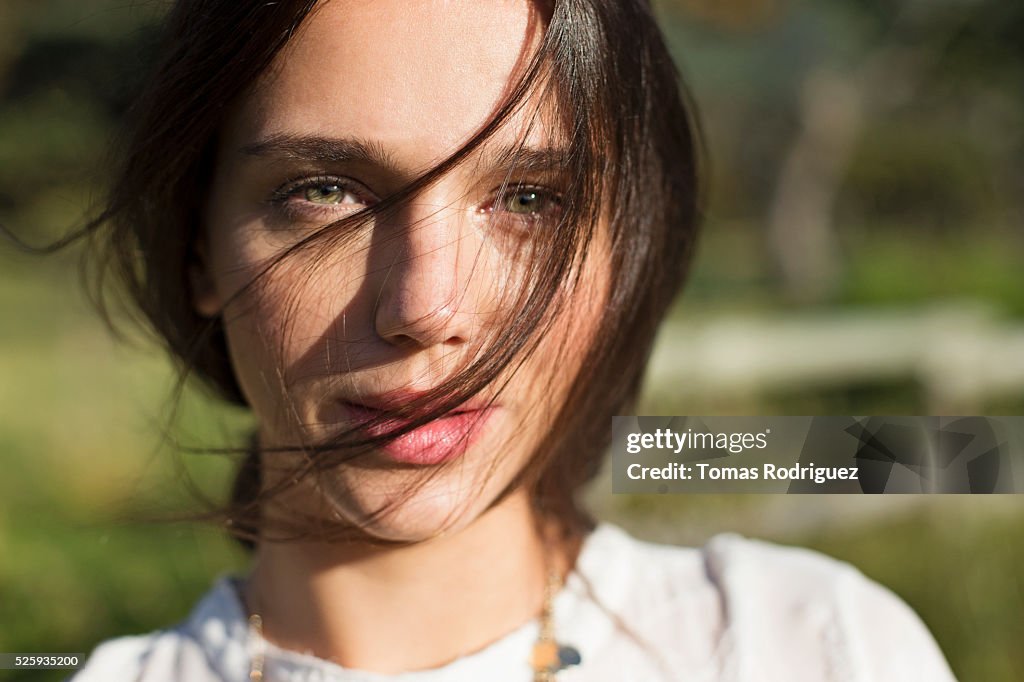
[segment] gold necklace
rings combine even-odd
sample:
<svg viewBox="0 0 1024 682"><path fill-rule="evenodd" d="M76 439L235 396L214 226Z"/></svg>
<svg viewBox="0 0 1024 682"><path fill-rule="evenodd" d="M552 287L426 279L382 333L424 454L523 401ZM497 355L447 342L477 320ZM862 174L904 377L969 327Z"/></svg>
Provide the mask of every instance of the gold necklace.
<svg viewBox="0 0 1024 682"><path fill-rule="evenodd" d="M553 607L554 599L563 585L563 580L557 571L551 571L545 587L544 599L541 612L538 638L532 650L529 662L533 671L533 682L554 682L556 674L562 669L581 663L581 656L575 647L559 644L554 636ZM249 676L250 682L265 682L264 673L266 642L263 638L262 629L262 618L257 612L248 617L250 641L255 640L257 647L252 655Z"/></svg>
<svg viewBox="0 0 1024 682"><path fill-rule="evenodd" d="M540 621L539 635L531 653L530 663L534 673L533 682L552 682L557 672L567 667L580 664L581 658L578 650L571 646L560 645L554 637L553 602L563 584L562 578L557 571L551 571L546 586Z"/></svg>

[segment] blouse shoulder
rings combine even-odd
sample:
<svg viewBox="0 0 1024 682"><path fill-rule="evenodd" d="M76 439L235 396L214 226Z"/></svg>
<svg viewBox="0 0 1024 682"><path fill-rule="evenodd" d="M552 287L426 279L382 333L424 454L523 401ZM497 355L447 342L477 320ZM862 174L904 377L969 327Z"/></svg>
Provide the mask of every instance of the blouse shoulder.
<svg viewBox="0 0 1024 682"><path fill-rule="evenodd" d="M632 572L640 588L628 602L649 604L639 616L641 622L655 613L654 621L666 628L668 619L677 620L672 631L705 632L710 659L714 659L717 672L713 679L808 680L894 682L955 682L955 678L934 638L916 613L896 594L869 578L850 564L809 549L774 544L729 533L716 535L699 548L660 545L634 539L618 529L610 531L620 553L632 555Z"/></svg>
<svg viewBox="0 0 1024 682"><path fill-rule="evenodd" d="M144 634L120 637L101 642L89 656L83 668L69 678L67 682L165 682L169 680L188 680L192 682L213 682L232 678L247 658L242 630L246 625L232 596L232 576L220 576L215 584L194 607L188 618L174 626Z"/></svg>
<svg viewBox="0 0 1024 682"><path fill-rule="evenodd" d="M203 681L214 678L200 676L204 667L201 652L183 633L175 630L162 630L146 634L120 637L103 642L93 650L84 667L70 678L68 682L105 682L111 680L127 682L152 682L169 679L194 679ZM194 677L181 676L176 673L174 677L168 677L169 671L180 671L186 676L190 670Z"/></svg>

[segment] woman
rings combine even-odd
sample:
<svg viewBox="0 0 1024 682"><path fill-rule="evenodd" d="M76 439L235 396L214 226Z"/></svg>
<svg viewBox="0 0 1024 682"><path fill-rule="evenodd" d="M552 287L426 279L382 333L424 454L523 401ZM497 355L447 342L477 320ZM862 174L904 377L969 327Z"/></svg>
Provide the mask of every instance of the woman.
<svg viewBox="0 0 1024 682"><path fill-rule="evenodd" d="M221 578L183 624L102 644L74 680L97 680L716 680L952 680L931 636L905 604L849 567L820 556L723 535L701 550L648 546L607 525L595 526L574 495L597 470L612 416L630 410L657 325L684 279L696 227L698 181L693 126L648 6L640 0L492 0L296 0L272 3L231 0L179 0L170 14L163 61L137 106L123 167L102 220L115 266L143 313L181 363L228 399L251 407L259 427L223 517L230 531L254 549L250 575Z"/></svg>

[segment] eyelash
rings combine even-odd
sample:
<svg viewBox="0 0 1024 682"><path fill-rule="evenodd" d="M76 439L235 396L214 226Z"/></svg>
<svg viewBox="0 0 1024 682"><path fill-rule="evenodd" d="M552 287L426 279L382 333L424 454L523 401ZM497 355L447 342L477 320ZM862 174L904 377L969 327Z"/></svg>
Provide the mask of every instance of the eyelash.
<svg viewBox="0 0 1024 682"><path fill-rule="evenodd" d="M365 185L346 177L330 175L315 175L290 180L273 191L268 202L283 211L293 221L309 220L312 214L317 217L338 211L337 206L361 206L371 205L378 200ZM501 188L494 189L495 196L478 209L478 213L495 214L497 205L506 204L515 196L530 193L536 194L541 201L542 205L556 211L561 208L562 193L543 186L524 183L520 184L510 183ZM347 204L318 204L301 198L299 193L326 186L337 186L340 191L354 195L359 199L359 203ZM514 211L506 211L511 217L534 223L544 217L545 210L521 214Z"/></svg>

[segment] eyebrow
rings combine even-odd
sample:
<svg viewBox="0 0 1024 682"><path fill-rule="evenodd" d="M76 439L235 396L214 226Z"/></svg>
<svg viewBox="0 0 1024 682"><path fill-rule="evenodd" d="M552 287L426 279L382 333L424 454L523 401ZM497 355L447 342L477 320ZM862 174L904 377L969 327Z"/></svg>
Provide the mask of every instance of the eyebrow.
<svg viewBox="0 0 1024 682"><path fill-rule="evenodd" d="M282 159L337 163L361 162L380 166L397 173L401 167L395 157L379 143L355 138L345 138L277 133L243 146L240 151L247 156L270 157ZM550 146L534 147L518 143L497 148L492 151L487 145L483 147L484 158L478 160L476 170L483 172L507 172L511 170L546 171L564 170L570 157L565 149Z"/></svg>
<svg viewBox="0 0 1024 682"><path fill-rule="evenodd" d="M498 170L516 170L547 171L564 170L568 163L569 157L567 150L556 147L532 147L521 144L517 144L499 148L496 152L480 162L482 167Z"/></svg>
<svg viewBox="0 0 1024 682"><path fill-rule="evenodd" d="M359 139L326 137L314 135L298 135L286 133L278 133L245 145L240 149L243 154L251 156L274 157L286 159L337 163L354 162L366 162L396 170L398 163L380 144Z"/></svg>

